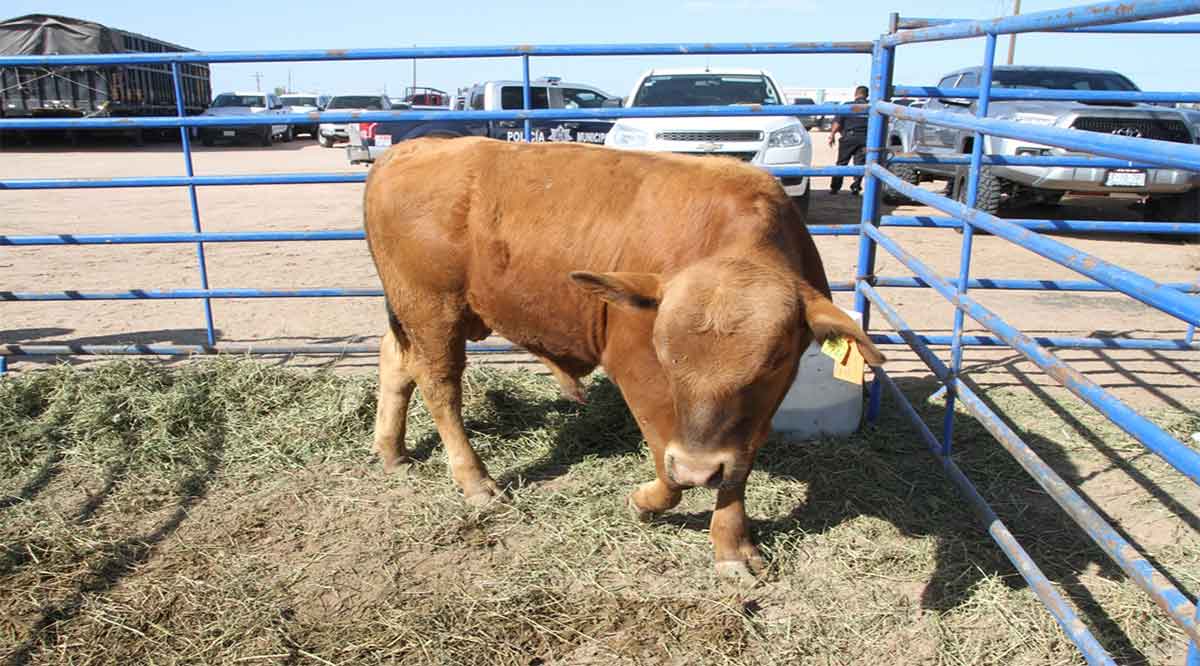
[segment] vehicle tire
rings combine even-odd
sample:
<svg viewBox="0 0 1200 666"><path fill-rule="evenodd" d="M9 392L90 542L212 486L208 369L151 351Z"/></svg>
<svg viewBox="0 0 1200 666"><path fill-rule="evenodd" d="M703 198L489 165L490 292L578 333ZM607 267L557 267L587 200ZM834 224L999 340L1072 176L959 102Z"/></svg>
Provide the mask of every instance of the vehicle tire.
<svg viewBox="0 0 1200 666"><path fill-rule="evenodd" d="M809 222L809 213L812 188L811 180L810 178L809 186L802 196L791 197L793 203L802 221L806 226Z"/></svg>
<svg viewBox="0 0 1200 666"><path fill-rule="evenodd" d="M212 137L206 135L202 135L201 140L202 145L206 147L211 147L214 145L214 141Z"/></svg>
<svg viewBox="0 0 1200 666"><path fill-rule="evenodd" d="M916 186L920 181L920 176L915 167L907 164L897 164L888 166L891 173L906 183ZM911 202L909 198L897 191L885 185L883 187L882 200L885 204L892 205L899 205Z"/></svg>
<svg viewBox="0 0 1200 666"><path fill-rule="evenodd" d="M1149 204L1146 208L1146 218L1156 221L1181 222L1195 222L1200 221L1200 187L1182 195L1154 196L1150 197Z"/></svg>
<svg viewBox="0 0 1200 666"><path fill-rule="evenodd" d="M282 142L287 143L293 141L294 137L293 127L289 125L286 128L282 136Z"/></svg>
<svg viewBox="0 0 1200 666"><path fill-rule="evenodd" d="M318 141L319 145L323 147L328 148L333 146L333 140L325 135L318 133Z"/></svg>
<svg viewBox="0 0 1200 666"><path fill-rule="evenodd" d="M983 166L980 171L977 196L975 208L983 212L997 216L1004 202L1004 181L993 174L989 168ZM960 203L965 203L967 192L968 181L966 172L956 177L953 198Z"/></svg>
<svg viewBox="0 0 1200 666"><path fill-rule="evenodd" d="M261 145L265 147L271 146L273 143L273 131L271 127L267 126L260 140Z"/></svg>

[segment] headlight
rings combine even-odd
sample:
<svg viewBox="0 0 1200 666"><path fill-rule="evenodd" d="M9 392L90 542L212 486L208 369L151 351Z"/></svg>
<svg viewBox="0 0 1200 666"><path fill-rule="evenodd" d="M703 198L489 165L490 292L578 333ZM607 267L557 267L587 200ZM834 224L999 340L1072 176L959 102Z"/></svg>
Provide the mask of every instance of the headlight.
<svg viewBox="0 0 1200 666"><path fill-rule="evenodd" d="M647 132L632 127L624 126L617 124L612 130L609 135L611 138L612 145L620 147L639 147L647 144L649 136Z"/></svg>
<svg viewBox="0 0 1200 666"><path fill-rule="evenodd" d="M630 148L643 146L647 144L648 140L648 134L644 131L626 126L616 125L610 132L611 145L619 147Z"/></svg>
<svg viewBox="0 0 1200 666"><path fill-rule="evenodd" d="M801 124L794 124L772 132L768 136L768 148L802 146L805 142L805 135L806 133Z"/></svg>
<svg viewBox="0 0 1200 666"><path fill-rule="evenodd" d="M1057 121L1057 116L1031 113L1015 113L1011 119L1017 122L1046 126L1054 125Z"/></svg>

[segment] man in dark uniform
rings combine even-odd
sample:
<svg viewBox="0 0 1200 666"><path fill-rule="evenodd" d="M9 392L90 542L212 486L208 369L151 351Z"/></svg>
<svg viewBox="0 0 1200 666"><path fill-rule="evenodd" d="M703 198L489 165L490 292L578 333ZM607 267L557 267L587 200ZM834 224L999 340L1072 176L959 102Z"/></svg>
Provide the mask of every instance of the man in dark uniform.
<svg viewBox="0 0 1200 666"><path fill-rule="evenodd" d="M829 145L833 146L837 133L841 133L836 164L840 166L848 164L852 158L855 165L865 165L865 149L867 129L867 116L838 116L832 125L829 136ZM869 90L864 86L860 86L855 89L854 104L868 104ZM836 194L840 191L843 181L842 176L833 176L831 180L831 194ZM855 176L850 190L855 196L861 193L862 176Z"/></svg>

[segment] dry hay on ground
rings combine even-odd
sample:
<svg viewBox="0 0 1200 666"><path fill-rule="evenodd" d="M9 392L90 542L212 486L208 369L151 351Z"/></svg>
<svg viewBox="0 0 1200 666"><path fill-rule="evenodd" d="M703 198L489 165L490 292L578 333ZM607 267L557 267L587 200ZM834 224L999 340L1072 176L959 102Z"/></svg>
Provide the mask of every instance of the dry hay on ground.
<svg viewBox="0 0 1200 666"><path fill-rule="evenodd" d="M560 400L549 378L484 368L468 374L466 415L474 442L498 479L511 488L511 502L481 512L466 507L447 478L443 453L427 414L414 402L409 441L422 461L404 476L384 477L368 449L375 400L373 378L271 369L255 363L216 360L169 368L143 362L114 362L83 369L59 368L0 380L0 656L10 664L192 663L449 664L1077 664L1083 661L1001 554L895 410L850 440L768 444L749 485L748 508L772 570L752 589L733 588L714 577L706 531L711 492L689 490L681 507L646 526L629 519L622 505L628 492L652 473L636 428L611 382L591 380L587 407ZM1182 658L1182 635L1068 520L972 420L960 418L957 460L1121 663L1177 664ZM1029 394L998 390L986 395L1069 480L1103 481L1091 495L1193 596L1200 587L1200 546L1194 489L1121 433L1067 401L1046 405ZM928 382L910 382L904 388L933 423L941 422ZM1199 429L1195 414L1161 413L1158 420L1181 434Z"/></svg>

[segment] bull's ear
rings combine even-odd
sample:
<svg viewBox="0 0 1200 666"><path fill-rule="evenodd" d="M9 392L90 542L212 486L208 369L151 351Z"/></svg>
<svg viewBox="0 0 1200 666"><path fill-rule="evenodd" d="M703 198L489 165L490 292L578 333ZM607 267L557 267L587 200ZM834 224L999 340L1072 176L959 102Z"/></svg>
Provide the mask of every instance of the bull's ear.
<svg viewBox="0 0 1200 666"><path fill-rule="evenodd" d="M578 286L609 303L630 309L645 310L657 309L661 296L661 281L659 275L654 273L615 272L599 273L577 271L570 273L571 280Z"/></svg>

